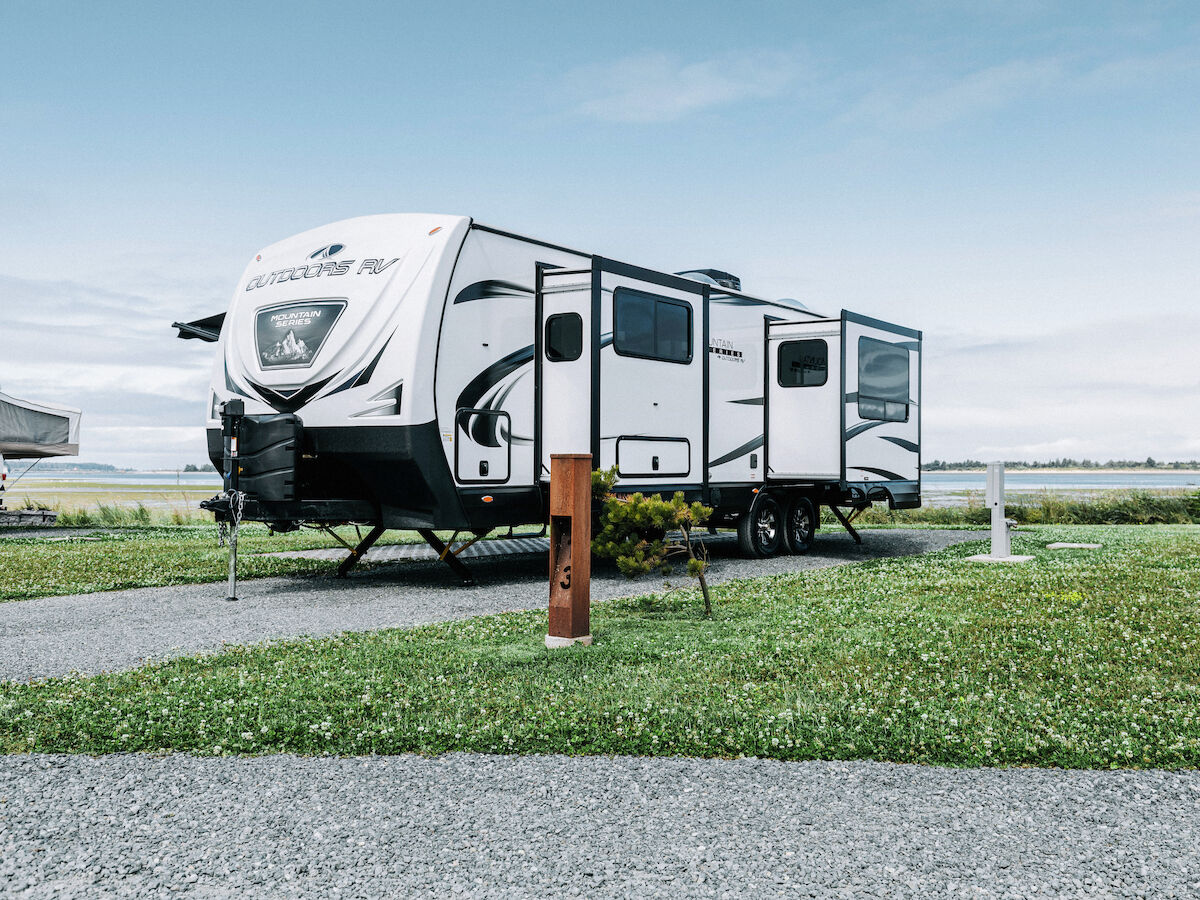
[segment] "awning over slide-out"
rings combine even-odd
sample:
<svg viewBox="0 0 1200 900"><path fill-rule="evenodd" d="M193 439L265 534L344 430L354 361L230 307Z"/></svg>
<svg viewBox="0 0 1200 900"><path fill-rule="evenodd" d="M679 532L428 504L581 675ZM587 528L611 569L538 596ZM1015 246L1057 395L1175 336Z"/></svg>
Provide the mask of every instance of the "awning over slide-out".
<svg viewBox="0 0 1200 900"><path fill-rule="evenodd" d="M78 455L80 410L57 405L21 400L0 393L0 455L8 459L35 458Z"/></svg>

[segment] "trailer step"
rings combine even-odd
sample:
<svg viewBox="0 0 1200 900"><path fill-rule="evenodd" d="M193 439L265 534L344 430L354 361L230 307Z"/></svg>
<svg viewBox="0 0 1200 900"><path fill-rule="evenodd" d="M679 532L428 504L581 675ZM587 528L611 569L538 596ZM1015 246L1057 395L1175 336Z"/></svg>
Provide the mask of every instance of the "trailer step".
<svg viewBox="0 0 1200 900"><path fill-rule="evenodd" d="M549 540L545 537L520 537L478 541L458 554L459 558L481 558L523 554L549 553ZM369 562L384 562L414 560L438 560L441 556L425 543L413 543L371 547L361 558ZM269 557L319 559L338 561L345 559L347 550L340 548L326 548L313 550L272 552L255 555Z"/></svg>

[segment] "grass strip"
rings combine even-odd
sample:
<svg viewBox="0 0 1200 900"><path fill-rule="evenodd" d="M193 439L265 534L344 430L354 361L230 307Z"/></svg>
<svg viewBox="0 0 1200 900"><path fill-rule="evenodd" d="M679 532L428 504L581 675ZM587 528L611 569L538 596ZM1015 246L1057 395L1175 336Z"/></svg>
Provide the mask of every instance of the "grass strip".
<svg viewBox="0 0 1200 900"><path fill-rule="evenodd" d="M99 533L64 536L60 539L0 537L0 601L131 588L222 581L227 575L227 550L218 547L215 526L127 527ZM336 564L329 560L265 557L256 554L278 551L339 547L335 540L322 533L309 530L271 536L265 526L249 524L240 527L238 578L332 572ZM413 532L386 532L381 543L405 543L420 539ZM343 528L339 532L352 544L356 542L355 530ZM53 529L47 529L47 537L56 537Z"/></svg>
<svg viewBox="0 0 1200 900"><path fill-rule="evenodd" d="M9 752L189 751L204 754L287 752L306 754L439 753L450 751L886 760L951 765L1026 765L1076 767L1194 767L1200 764L1200 527L1045 527L1014 535L1014 552L1036 555L1029 565L984 565L963 560L982 546L972 542L922 557L885 560L728 584L716 589L716 614L706 621L690 592L597 604L593 611L594 646L545 651L545 613L511 613L428 627L234 648L217 656L181 659L117 674L0 687L0 749ZM1103 543L1100 551L1043 549L1055 540Z"/></svg>

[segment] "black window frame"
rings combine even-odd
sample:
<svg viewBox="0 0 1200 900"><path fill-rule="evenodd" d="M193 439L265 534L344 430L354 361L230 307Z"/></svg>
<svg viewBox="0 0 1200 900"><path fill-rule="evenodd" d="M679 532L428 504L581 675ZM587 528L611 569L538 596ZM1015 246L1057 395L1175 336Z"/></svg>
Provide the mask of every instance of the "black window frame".
<svg viewBox="0 0 1200 900"><path fill-rule="evenodd" d="M543 330L544 350L546 359L551 362L570 362L578 360L582 356L583 344L583 321L581 315L575 312L563 312L553 314L545 319ZM578 351L574 356L558 355L552 355L552 346L550 336L551 324L560 319L573 319L577 322L579 336Z"/></svg>
<svg viewBox="0 0 1200 900"><path fill-rule="evenodd" d="M616 354L621 356L686 365L690 364L694 358L694 322L692 305L685 300L673 298L622 286L616 288L613 293L613 347ZM659 342L658 327L658 309L660 304L680 307L686 311L687 319L687 356L682 358L654 353L649 354L621 348L618 338L620 331L618 319L619 298L626 295L654 302L654 323L651 341L656 350Z"/></svg>
<svg viewBox="0 0 1200 900"><path fill-rule="evenodd" d="M858 382L856 405L859 418L868 421L899 422L904 423L910 420L912 370L911 365L911 353L909 349L901 345L860 334L858 344L857 374ZM907 396L904 402L891 399L873 396L869 394L864 395L862 389L862 374L863 344L868 341L902 351L905 355L907 374ZM883 415L863 414L863 400L869 403L881 404L883 408ZM887 415L888 406L902 406L904 411L903 418Z"/></svg>
<svg viewBox="0 0 1200 900"><path fill-rule="evenodd" d="M829 365L829 348L828 341L823 338L796 338L782 341L777 349L776 356L777 382L780 387L789 389L793 388L816 387L824 386L828 383ZM825 350L825 365L823 371L824 375L822 381L810 384L798 383L786 383L781 379L784 371L782 360L783 350L792 344L821 343Z"/></svg>

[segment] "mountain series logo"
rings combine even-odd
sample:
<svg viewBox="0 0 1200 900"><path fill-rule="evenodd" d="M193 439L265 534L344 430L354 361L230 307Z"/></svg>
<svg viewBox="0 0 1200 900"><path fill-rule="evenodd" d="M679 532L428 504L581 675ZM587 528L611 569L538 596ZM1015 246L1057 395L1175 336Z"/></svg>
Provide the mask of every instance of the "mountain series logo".
<svg viewBox="0 0 1200 900"><path fill-rule="evenodd" d="M262 369L307 367L311 365L329 333L345 308L347 301L340 299L304 301L268 307L259 311L256 317L256 346L260 365Z"/></svg>

